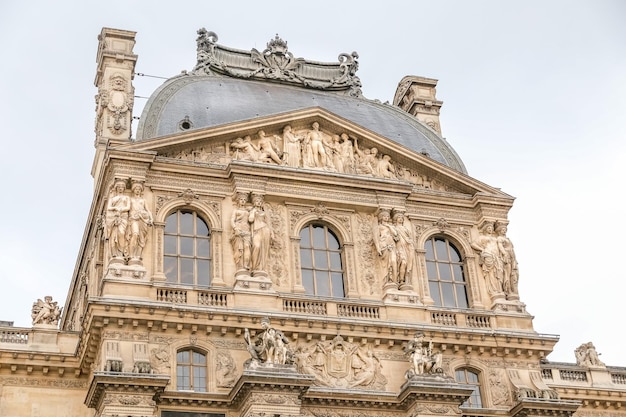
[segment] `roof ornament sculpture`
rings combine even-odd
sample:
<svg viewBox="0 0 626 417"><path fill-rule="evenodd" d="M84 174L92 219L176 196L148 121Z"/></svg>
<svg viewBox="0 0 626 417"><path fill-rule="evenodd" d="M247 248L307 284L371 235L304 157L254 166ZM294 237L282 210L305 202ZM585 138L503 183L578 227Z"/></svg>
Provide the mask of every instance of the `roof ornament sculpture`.
<svg viewBox="0 0 626 417"><path fill-rule="evenodd" d="M341 92L358 98L362 95L360 78L356 75L358 68L358 53L341 53L338 57L338 63L326 63L310 61L300 58L296 58L288 49L287 42L280 38L278 34L266 44L266 48L261 52L254 48L249 52L225 47L217 44L218 36L213 32L202 28L197 31L197 63L191 74L196 75L213 75L220 74L238 78L262 80L302 86L315 89Z"/></svg>

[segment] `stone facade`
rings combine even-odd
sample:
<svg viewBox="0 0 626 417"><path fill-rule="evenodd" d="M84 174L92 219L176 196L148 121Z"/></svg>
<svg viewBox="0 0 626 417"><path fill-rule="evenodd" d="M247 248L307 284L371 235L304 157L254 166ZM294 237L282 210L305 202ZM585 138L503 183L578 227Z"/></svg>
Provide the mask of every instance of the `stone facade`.
<svg viewBox="0 0 626 417"><path fill-rule="evenodd" d="M602 364L591 341L576 350L576 364L549 363L546 359L559 337L537 333L516 286L521 276L512 243L506 236L507 215L514 198L467 175L454 163L443 163L319 106L204 127L193 114L181 114L174 133L158 136L158 121L146 117L141 140L132 139L134 32L104 28L99 36L93 205L77 268L64 308L47 296L33 304L33 328L0 327L0 415L7 416L292 416L595 416L620 416L626 406L626 369ZM197 40L198 65L183 78L188 84L215 76L244 83L265 83L361 100L357 53L341 54L337 63L321 63L294 57L277 35L264 51L238 51L218 45L215 33L200 29ZM400 84L392 107L438 142L440 101L435 98L435 80L407 76Z"/></svg>

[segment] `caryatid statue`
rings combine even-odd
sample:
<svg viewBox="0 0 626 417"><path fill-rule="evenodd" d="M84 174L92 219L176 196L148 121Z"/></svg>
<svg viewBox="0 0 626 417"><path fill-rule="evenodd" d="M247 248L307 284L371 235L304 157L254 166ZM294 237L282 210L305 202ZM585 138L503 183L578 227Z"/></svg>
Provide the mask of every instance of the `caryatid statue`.
<svg viewBox="0 0 626 417"><path fill-rule="evenodd" d="M494 233L494 222L488 221L482 225L480 237L471 243L472 248L480 253L479 263L482 267L483 275L485 279L489 295L493 298L504 297L503 284L504 272L502 264L502 260L499 249L497 239Z"/></svg>
<svg viewBox="0 0 626 417"><path fill-rule="evenodd" d="M392 284L397 286L398 275L397 254L396 243L399 239L397 231L395 227L391 222L390 217L390 210L386 209L381 209L378 215L378 221L374 228L374 244L383 270L385 285Z"/></svg>
<svg viewBox="0 0 626 417"><path fill-rule="evenodd" d="M130 258L129 263L141 263L142 255L146 242L149 227L153 226L153 217L151 212L147 209L145 200L143 194L144 187L142 182L138 181L134 181L131 188L132 192L130 199L129 222L129 226L127 230L128 250Z"/></svg>
<svg viewBox="0 0 626 417"><path fill-rule="evenodd" d="M247 206L249 197L249 193L243 192L237 192L234 201L235 205L231 217L231 224L232 230L231 243L234 261L236 268L236 274L250 274L251 265L252 237L250 218L250 208Z"/></svg>
<svg viewBox="0 0 626 417"><path fill-rule="evenodd" d="M250 210L248 220L250 224L252 233L251 262L252 276L268 276L270 246L273 235L269 214L264 207L264 198L262 194L252 194L252 201L253 205Z"/></svg>
<svg viewBox="0 0 626 417"><path fill-rule="evenodd" d="M127 254L127 238L126 233L128 225L128 220L130 208L130 198L125 194L126 186L126 181L120 179L116 179L113 185L107 204L105 219L105 236L108 242L112 262L123 263L124 259Z"/></svg>

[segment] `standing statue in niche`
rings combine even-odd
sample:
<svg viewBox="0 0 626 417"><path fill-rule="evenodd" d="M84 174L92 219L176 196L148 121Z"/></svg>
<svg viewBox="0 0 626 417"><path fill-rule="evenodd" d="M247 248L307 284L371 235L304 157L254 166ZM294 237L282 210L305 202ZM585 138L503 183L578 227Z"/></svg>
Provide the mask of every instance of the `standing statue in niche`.
<svg viewBox="0 0 626 417"><path fill-rule="evenodd" d="M248 193L238 192L236 195L236 205L233 209L231 220L232 233L231 242L235 265L237 270L236 274L249 273L250 269L252 241L251 226L249 219L250 215L250 211L247 206L248 198Z"/></svg>
<svg viewBox="0 0 626 417"><path fill-rule="evenodd" d="M301 143L303 138L293 133L291 125L286 125L283 129L283 157L287 166L294 167L301 167Z"/></svg>
<svg viewBox="0 0 626 417"><path fill-rule="evenodd" d="M146 243L146 239L149 227L153 225L153 217L151 213L146 207L146 203L143 197L144 185L140 182L134 182L132 186L132 196L130 200L129 220L130 226L128 229L128 239L130 262L140 262L142 258L142 253Z"/></svg>
<svg viewBox="0 0 626 417"><path fill-rule="evenodd" d="M264 197L260 194L252 194L252 200L253 206L250 210L248 220L251 225L252 233L251 266L253 276L267 276L270 245L273 238L273 232L270 223L269 216L264 207Z"/></svg>
<svg viewBox="0 0 626 417"><path fill-rule="evenodd" d="M126 187L126 182L122 180L116 180L107 204L105 219L105 235L109 245L110 255L114 263L123 263L127 250L126 232L128 224L128 219L130 207L130 198L124 194Z"/></svg>
<svg viewBox="0 0 626 417"><path fill-rule="evenodd" d="M503 289L508 299L514 300L519 299L518 290L519 273L518 266L512 242L506 236L507 228L506 223L496 222L495 226L495 230L497 237L497 241L503 268Z"/></svg>
<svg viewBox="0 0 626 417"><path fill-rule="evenodd" d="M390 211L386 209L381 209L378 215L378 223L374 228L374 244L384 272L384 279L385 285L393 284L397 285L398 270L397 265L397 254L396 245L399 239L398 233L395 227L390 223Z"/></svg>
<svg viewBox="0 0 626 417"><path fill-rule="evenodd" d="M575 350L576 362L578 366L592 367L597 366L603 367L606 365L599 358L599 354L596 349L592 342L582 344Z"/></svg>
<svg viewBox="0 0 626 417"><path fill-rule="evenodd" d="M472 247L480 253L479 263L482 267L483 275L486 281L488 292L491 297L495 298L504 296L503 289L503 269L497 239L494 233L494 222L485 222L481 229L481 235L476 241L472 242Z"/></svg>
<svg viewBox="0 0 626 417"><path fill-rule="evenodd" d="M405 226L405 217L402 211L393 210L393 223L398 236L398 239L396 243L397 252L398 276L398 282L400 286L409 286L411 283L411 278L415 264L415 249L412 236L409 228Z"/></svg>

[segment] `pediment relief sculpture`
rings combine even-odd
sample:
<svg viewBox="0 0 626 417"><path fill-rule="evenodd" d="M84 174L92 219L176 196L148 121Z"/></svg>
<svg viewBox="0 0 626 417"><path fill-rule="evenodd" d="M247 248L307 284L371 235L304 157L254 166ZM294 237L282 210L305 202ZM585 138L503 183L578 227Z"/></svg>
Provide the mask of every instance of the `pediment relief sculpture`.
<svg viewBox="0 0 626 417"><path fill-rule="evenodd" d="M198 75L224 74L232 77L248 79L258 79L295 85L322 90L339 91L357 97L362 96L360 79L356 74L358 67L358 56L356 52L339 54L337 63L319 63L295 57L288 49L287 42L277 35L266 44L266 49L259 51L254 48L250 52L225 48L217 44L218 38L217 34L202 28L197 31L197 63L191 74Z"/></svg>
<svg viewBox="0 0 626 417"><path fill-rule="evenodd" d="M402 181L419 188L441 191L459 192L440 180L420 172L397 161L381 147L372 143L366 144L355 135L336 129L326 130L320 128L319 122L313 122L309 127L297 128L290 124L285 125L278 132L273 129L262 129L253 134L246 134L219 142L206 143L188 148L165 152L163 156L190 162L222 165L226 165L232 161L242 161L269 164L275 166L316 170L320 171Z"/></svg>

